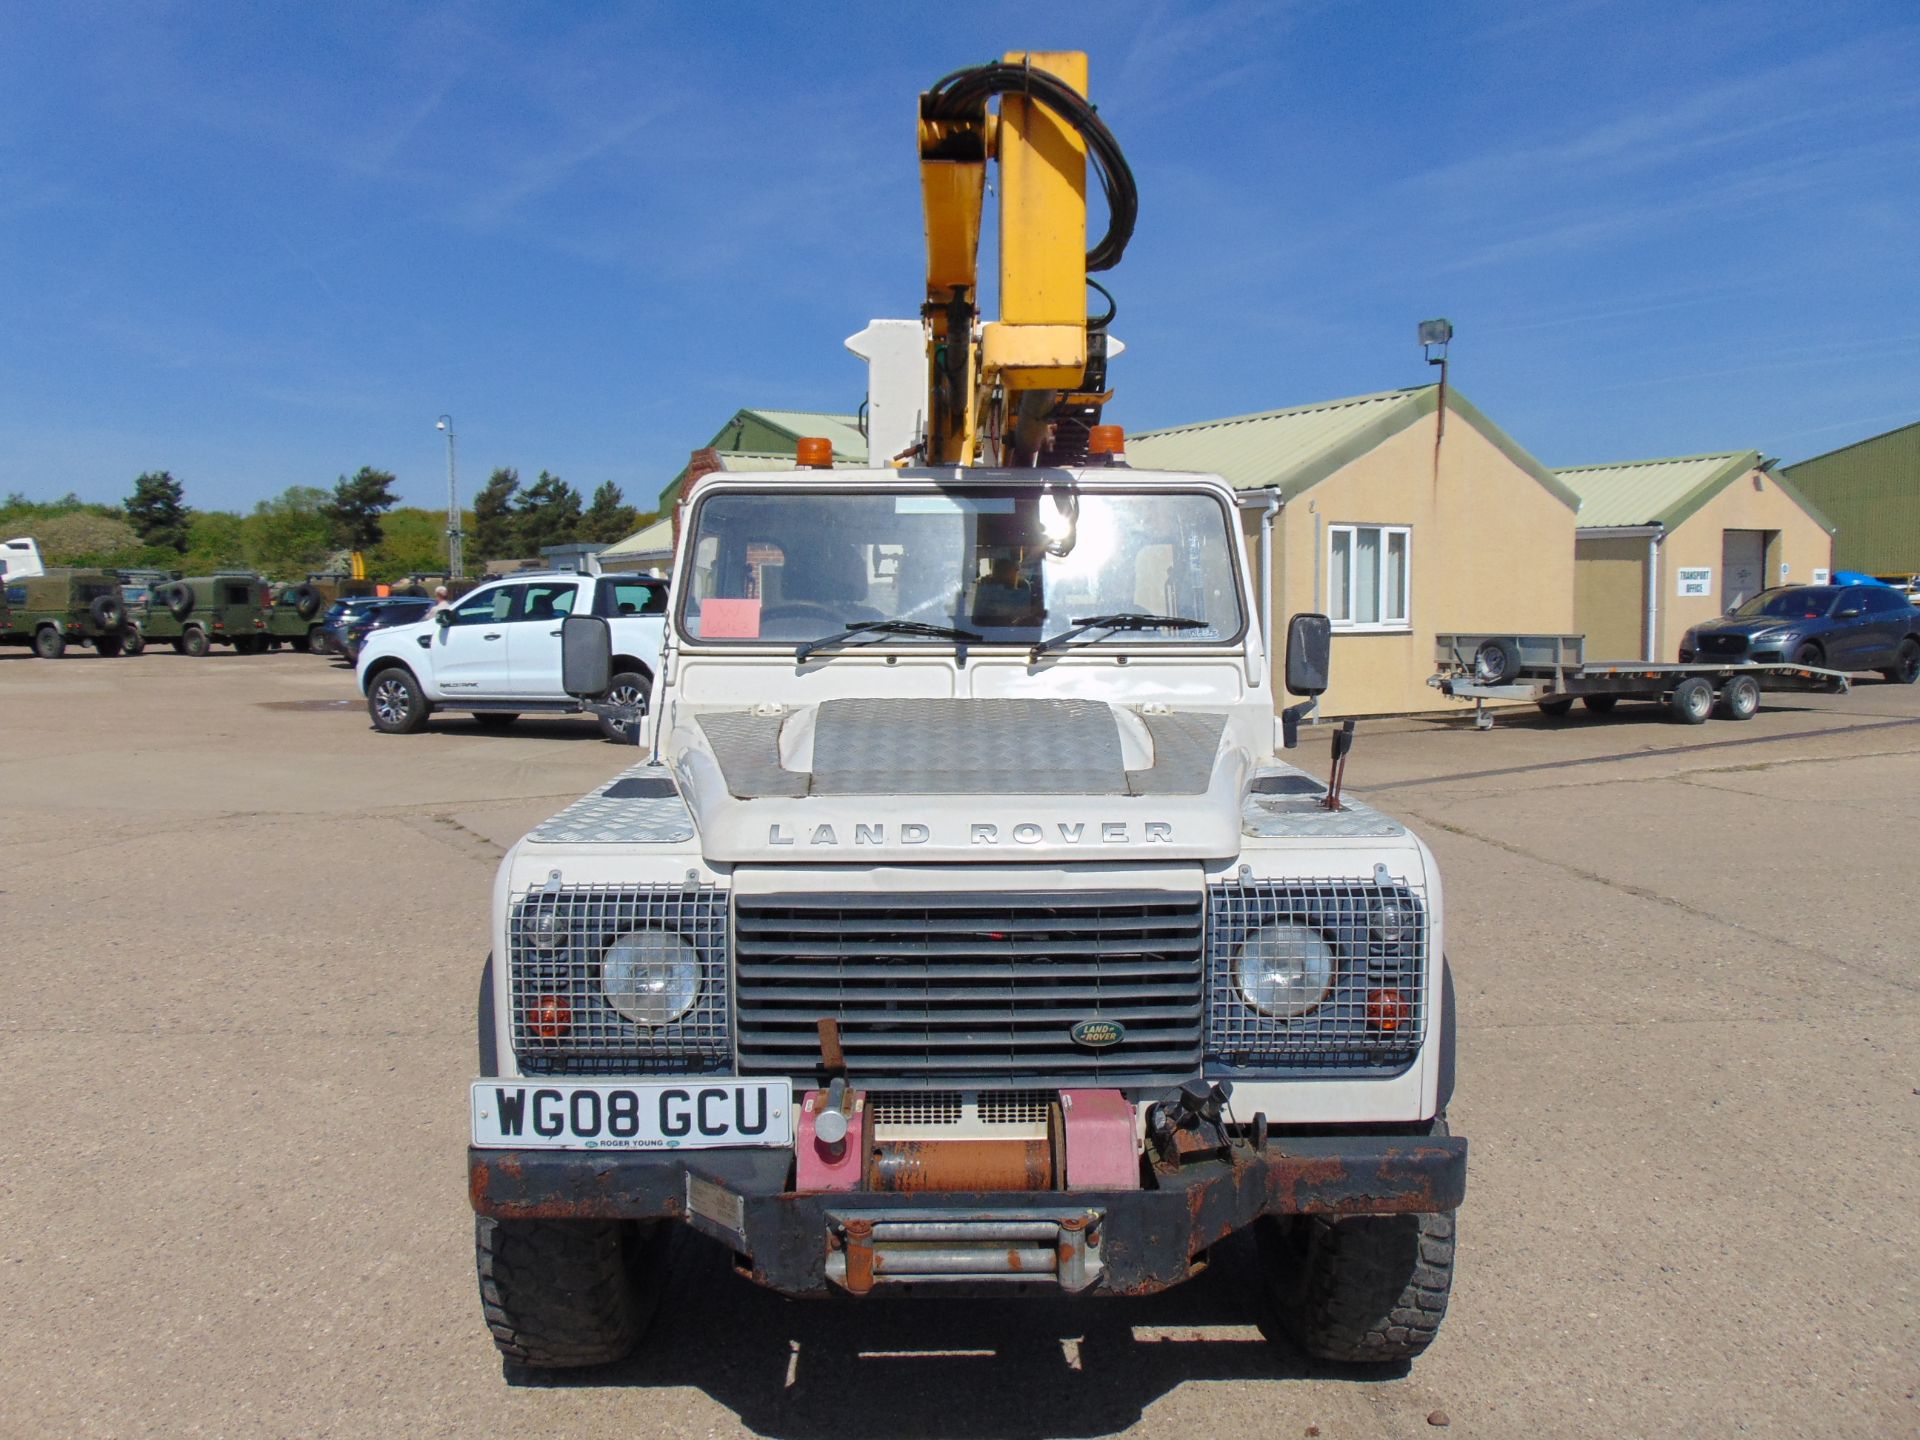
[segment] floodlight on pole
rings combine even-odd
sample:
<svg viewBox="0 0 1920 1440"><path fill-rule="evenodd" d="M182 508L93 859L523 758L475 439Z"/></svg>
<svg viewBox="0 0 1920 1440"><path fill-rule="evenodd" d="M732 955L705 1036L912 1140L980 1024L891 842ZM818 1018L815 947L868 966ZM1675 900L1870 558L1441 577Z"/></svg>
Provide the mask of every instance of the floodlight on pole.
<svg viewBox="0 0 1920 1440"><path fill-rule="evenodd" d="M1447 318L1436 318L1420 322L1417 329L1417 339L1427 363L1441 367L1437 391L1434 475L1436 486L1439 479L1440 444L1444 434L1447 402L1448 372L1448 348L1453 335L1452 324Z"/></svg>
<svg viewBox="0 0 1920 1440"><path fill-rule="evenodd" d="M436 428L445 432L447 441L448 489L448 518L446 531L448 547L448 577L450 581L461 576L463 569L463 531L461 527L462 517L457 488L456 455L456 436L450 414L442 414L436 422Z"/></svg>

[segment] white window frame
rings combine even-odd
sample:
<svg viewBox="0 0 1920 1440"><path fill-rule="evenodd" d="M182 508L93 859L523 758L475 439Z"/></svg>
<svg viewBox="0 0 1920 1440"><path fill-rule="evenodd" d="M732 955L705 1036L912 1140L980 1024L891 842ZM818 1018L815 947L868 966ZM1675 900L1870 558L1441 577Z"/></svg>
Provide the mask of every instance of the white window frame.
<svg viewBox="0 0 1920 1440"><path fill-rule="evenodd" d="M1325 559L1327 583L1326 612L1332 619L1332 628L1338 633L1412 633L1412 527L1407 525L1355 523L1328 524ZM1389 611L1389 537L1397 534L1405 539L1404 589L1400 598L1402 614L1399 618L1370 622L1337 618L1333 592L1335 537L1344 534L1349 538L1349 559L1345 610L1349 617L1357 613L1358 534L1367 531L1377 532L1380 538L1380 557L1376 613L1385 616Z"/></svg>

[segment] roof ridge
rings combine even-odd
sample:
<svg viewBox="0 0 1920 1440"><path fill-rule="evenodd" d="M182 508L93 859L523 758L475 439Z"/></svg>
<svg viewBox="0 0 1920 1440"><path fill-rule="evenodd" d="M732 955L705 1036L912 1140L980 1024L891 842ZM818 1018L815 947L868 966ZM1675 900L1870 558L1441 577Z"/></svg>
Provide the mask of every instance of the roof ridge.
<svg viewBox="0 0 1920 1440"><path fill-rule="evenodd" d="M1562 474L1603 470L1642 468L1660 465L1690 463L1708 460L1729 461L1750 454L1761 454L1757 449L1750 447L1743 450L1648 458L1639 460L1607 462L1569 466L1553 467L1554 473Z"/></svg>
<svg viewBox="0 0 1920 1440"><path fill-rule="evenodd" d="M1409 398L1434 387L1428 385L1399 388L1281 408L1134 432L1131 438L1156 437L1230 425L1338 409L1368 403L1375 403Z"/></svg>

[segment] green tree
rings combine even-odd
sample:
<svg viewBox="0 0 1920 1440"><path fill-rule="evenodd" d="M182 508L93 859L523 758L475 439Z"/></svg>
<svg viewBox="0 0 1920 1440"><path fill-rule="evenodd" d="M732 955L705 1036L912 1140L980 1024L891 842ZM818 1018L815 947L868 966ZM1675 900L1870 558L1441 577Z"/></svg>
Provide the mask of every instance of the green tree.
<svg viewBox="0 0 1920 1440"><path fill-rule="evenodd" d="M244 567L246 559L243 521L239 515L222 511L196 511L190 517L188 544L182 565L188 574L205 574L218 569Z"/></svg>
<svg viewBox="0 0 1920 1440"><path fill-rule="evenodd" d="M625 538L639 528L640 518L636 508L625 503L621 489L614 481L607 481L598 486L580 524L579 539L586 542L609 544Z"/></svg>
<svg viewBox="0 0 1920 1440"><path fill-rule="evenodd" d="M243 543L247 563L265 575L284 580L298 580L323 565L334 547L333 524L326 512L329 492L315 486L292 486L277 497L259 502L242 523Z"/></svg>
<svg viewBox="0 0 1920 1440"><path fill-rule="evenodd" d="M468 556L469 568L476 572L488 561L517 555L517 536L514 500L519 487L518 471L512 468L495 469L475 499L472 553Z"/></svg>
<svg viewBox="0 0 1920 1440"><path fill-rule="evenodd" d="M528 555L536 554L544 547L572 543L577 539L582 517L582 507L580 493L559 477L543 470L534 483L527 489L516 510L517 541Z"/></svg>
<svg viewBox="0 0 1920 1440"><path fill-rule="evenodd" d="M321 510L333 527L336 542L361 551L370 551L379 545L383 535L383 516L394 506L396 477L391 473L364 466L351 477L341 476L334 488L332 497Z"/></svg>
<svg viewBox="0 0 1920 1440"><path fill-rule="evenodd" d="M383 538L375 550L367 555L369 573L382 580L393 582L414 574L433 575L445 573L447 558L445 512L414 507L395 508L385 519Z"/></svg>
<svg viewBox="0 0 1920 1440"><path fill-rule="evenodd" d="M32 532L39 542L45 561L50 564L83 567L107 567L136 564L142 547L140 538L131 525L118 514L102 515L89 508L75 508L34 521ZM167 554L177 559L176 553L168 549Z"/></svg>
<svg viewBox="0 0 1920 1440"><path fill-rule="evenodd" d="M183 486L165 470L157 472L146 472L136 478L134 491L125 504L126 517L145 544L185 553L189 543L189 511L183 501Z"/></svg>

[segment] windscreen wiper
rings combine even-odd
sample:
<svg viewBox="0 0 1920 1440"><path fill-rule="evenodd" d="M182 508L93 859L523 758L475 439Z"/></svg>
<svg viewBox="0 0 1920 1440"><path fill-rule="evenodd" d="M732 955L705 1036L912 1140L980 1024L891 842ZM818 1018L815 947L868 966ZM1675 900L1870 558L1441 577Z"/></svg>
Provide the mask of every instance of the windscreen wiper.
<svg viewBox="0 0 1920 1440"><path fill-rule="evenodd" d="M1066 646L1090 632L1137 631L1155 629L1187 630L1207 628L1209 622L1194 618L1139 612L1120 612L1098 616L1074 618L1071 622L1074 628L1040 641L1029 650L1029 664L1048 651Z"/></svg>
<svg viewBox="0 0 1920 1440"><path fill-rule="evenodd" d="M985 637L972 631L902 619L883 619L852 623L839 633L798 645L795 654L796 663L803 662L816 651L862 637L876 638L884 634L904 634L949 639L958 642L980 642Z"/></svg>

